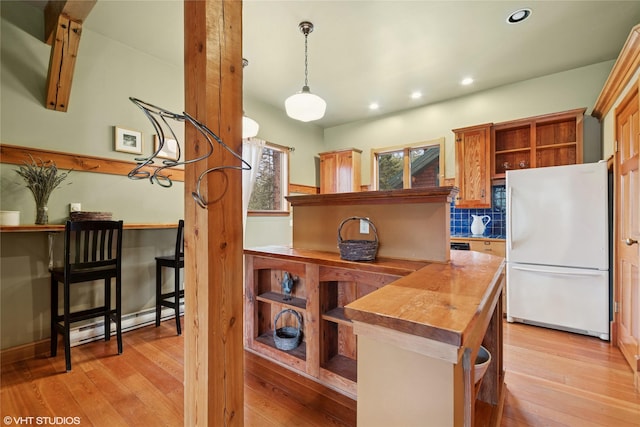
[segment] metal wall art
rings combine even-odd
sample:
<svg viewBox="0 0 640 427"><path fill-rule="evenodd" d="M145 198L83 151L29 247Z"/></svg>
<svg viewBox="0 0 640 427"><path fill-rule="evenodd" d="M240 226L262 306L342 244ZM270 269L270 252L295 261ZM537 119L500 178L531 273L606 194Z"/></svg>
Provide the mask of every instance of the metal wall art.
<svg viewBox="0 0 640 427"><path fill-rule="evenodd" d="M208 202L200 192L200 186L203 179L209 173L226 169L245 170L251 170L251 165L229 147L213 132L200 122L185 112L181 114L174 113L132 97L129 97L131 101L142 110L153 126L157 137L157 142L154 153L148 157L136 158L137 166L128 173L129 179L149 179L151 183L156 183L163 187L172 187L172 182L169 175L165 173L165 169L180 165L184 165L204 160L214 153L215 141L241 162L240 166L226 165L212 167L202 172L197 179L196 189L191 195L201 208L207 208ZM209 145L208 151L201 156L190 160L182 160L181 145L177 136L170 124L171 120L193 126L202 134ZM166 153L170 147L176 158L167 158ZM153 172L144 169L147 167L154 168ZM161 166L155 164L156 161L160 162Z"/></svg>

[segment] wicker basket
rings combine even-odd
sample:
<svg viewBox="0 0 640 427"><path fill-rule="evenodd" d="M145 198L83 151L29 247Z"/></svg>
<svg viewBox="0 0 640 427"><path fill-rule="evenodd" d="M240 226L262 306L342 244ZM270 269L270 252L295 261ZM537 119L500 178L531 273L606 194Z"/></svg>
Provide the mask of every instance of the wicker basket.
<svg viewBox="0 0 640 427"><path fill-rule="evenodd" d="M379 243L377 231L374 225L369 219L362 217L351 217L342 221L338 229L338 245L340 252L340 257L345 260L354 261L371 261L375 259ZM375 238L375 240L343 240L341 235L342 227L348 222L353 220L363 220L368 222L373 230Z"/></svg>
<svg viewBox="0 0 640 427"><path fill-rule="evenodd" d="M286 309L279 312L274 319L274 339L276 347L279 349L288 351L296 348L300 345L302 336L301 328L302 326L302 320L300 315L297 311L290 309ZM282 314L287 312L294 314L298 323L298 327L286 326L279 328L277 326L278 321Z"/></svg>
<svg viewBox="0 0 640 427"><path fill-rule="evenodd" d="M98 220L112 220L112 212L101 212L79 211L75 211L70 213L70 217L71 221L77 221Z"/></svg>

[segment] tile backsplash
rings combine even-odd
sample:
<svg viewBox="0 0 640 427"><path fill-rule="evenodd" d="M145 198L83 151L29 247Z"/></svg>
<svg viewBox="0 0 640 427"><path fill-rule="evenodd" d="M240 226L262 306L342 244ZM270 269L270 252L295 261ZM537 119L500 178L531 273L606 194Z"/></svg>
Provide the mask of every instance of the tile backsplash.
<svg viewBox="0 0 640 427"><path fill-rule="evenodd" d="M491 218L491 222L487 226L484 236L499 237L504 238L506 231L506 189L505 185L492 186L492 207L489 209L459 209L455 207L455 202L451 203L450 229L452 236L463 236L472 234L470 230L473 215L487 215Z"/></svg>

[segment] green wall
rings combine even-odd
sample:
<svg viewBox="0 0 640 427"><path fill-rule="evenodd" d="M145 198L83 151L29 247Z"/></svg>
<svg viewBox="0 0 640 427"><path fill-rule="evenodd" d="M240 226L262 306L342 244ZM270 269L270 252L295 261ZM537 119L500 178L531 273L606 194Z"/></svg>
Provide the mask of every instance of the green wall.
<svg viewBox="0 0 640 427"><path fill-rule="evenodd" d="M445 176L452 179L455 175L455 154L452 129L491 122L495 123L579 108L587 108L586 115L590 113L615 61L608 61L581 68L525 81L414 109L369 120L350 123L325 130L324 141L328 150L344 147L356 147L362 150L362 184L370 184L371 149L431 140L445 136ZM585 161L596 161L602 158L599 126L597 121L588 115L585 138Z"/></svg>
<svg viewBox="0 0 640 427"><path fill-rule="evenodd" d="M132 96L177 112L182 111L184 103L184 78L182 67L171 64L85 29L82 35L68 111L64 113L43 108L50 47L43 42L43 17L41 11L22 2L0 1L0 143L133 161L133 155L113 151L113 127L118 125L143 132L146 155L151 153L152 128L140 110L127 99ZM295 148L290 157L290 178L294 184L318 185L317 153L347 147L363 149L363 185L370 182L370 149L446 137L445 174L452 179L455 165L452 129L482 123L503 121L583 107L590 112L615 61L608 61L398 113L326 129L288 119L282 110L245 96L245 113L260 123L259 138L281 145ZM3 233L0 238L0 350L45 338L49 336L48 233ZM184 213L184 185L178 182L168 190L144 181L132 181L124 177L74 171L66 183L53 193L49 206L51 223L62 223L67 216L69 202L81 202L83 210L108 211L127 222L176 222ZM151 308L154 303L154 257L172 252L174 230L131 230L126 233L125 313L136 313ZM14 171L17 166L0 164L0 210L21 210L21 223L32 223L35 218L35 206L32 197ZM291 243L290 216L280 217L248 217L245 235L245 246ZM599 124L587 116L588 133L585 137L591 160L602 158ZM53 236L54 259L58 264L61 248L60 233ZM80 301L91 302L98 294L90 289L81 289ZM165 283L170 284L173 276L167 273Z"/></svg>
<svg viewBox="0 0 640 427"><path fill-rule="evenodd" d="M0 1L0 143L131 161L135 155L113 151L114 125L140 131L143 135L143 154L151 154L153 129L143 113L128 98L133 96L175 112L184 111L184 77L182 68L88 30L83 30L74 76L68 112L47 110L44 105L50 46L43 42L43 11L21 2ZM0 350L46 338L49 334L48 233L1 233L0 262ZM68 216L68 203L81 202L83 211L113 211L113 217L127 222L174 223L183 216L185 203L194 203L184 199L184 184L176 183L169 189L143 181L134 181L122 176L73 171L68 179L52 194L49 204L49 223L63 223ZM123 302L125 314L141 312L153 308L155 301L155 256L172 253L175 230L127 230L124 237L125 261L123 280ZM281 145L295 147L291 155L290 175L293 183L316 185L316 171L306 165L313 164L315 153L323 151L322 130L315 125L298 123L287 118L284 112L256 101L246 100L245 111L261 125L259 137ZM32 224L35 219L35 202L15 170L18 166L0 163L0 210L20 210L22 224ZM291 240L290 217L260 218L250 217L247 222L246 244L288 244ZM80 285L75 300L86 305L100 296L100 290ZM62 233L53 233L53 257L55 265L61 263ZM163 276L168 287L172 283L173 275L168 272Z"/></svg>

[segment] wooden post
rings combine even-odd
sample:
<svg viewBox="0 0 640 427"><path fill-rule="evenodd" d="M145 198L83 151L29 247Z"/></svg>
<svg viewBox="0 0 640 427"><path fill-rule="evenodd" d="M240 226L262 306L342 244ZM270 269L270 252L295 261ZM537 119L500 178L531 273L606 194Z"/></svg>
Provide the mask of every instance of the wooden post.
<svg viewBox="0 0 640 427"><path fill-rule="evenodd" d="M83 20L85 20L94 6L97 0L52 0L47 3L44 10L45 41L52 46L50 56L49 68L47 77L45 106L49 109L66 112L68 107L76 60L78 53Z"/></svg>
<svg viewBox="0 0 640 427"><path fill-rule="evenodd" d="M200 191L210 204L206 210L196 204L191 194L202 171L221 165L240 165L240 162L214 142L216 150L207 160L185 165L185 281L186 285L185 344L185 375L184 426L242 426L244 421L243 404L243 323L242 268L243 244L241 190L242 172L237 170L210 173L203 180ZM204 1L184 0L185 59L185 111L204 124L236 152L241 152L242 82L242 1ZM200 133L187 123L185 127L186 159L197 158L209 146Z"/></svg>

